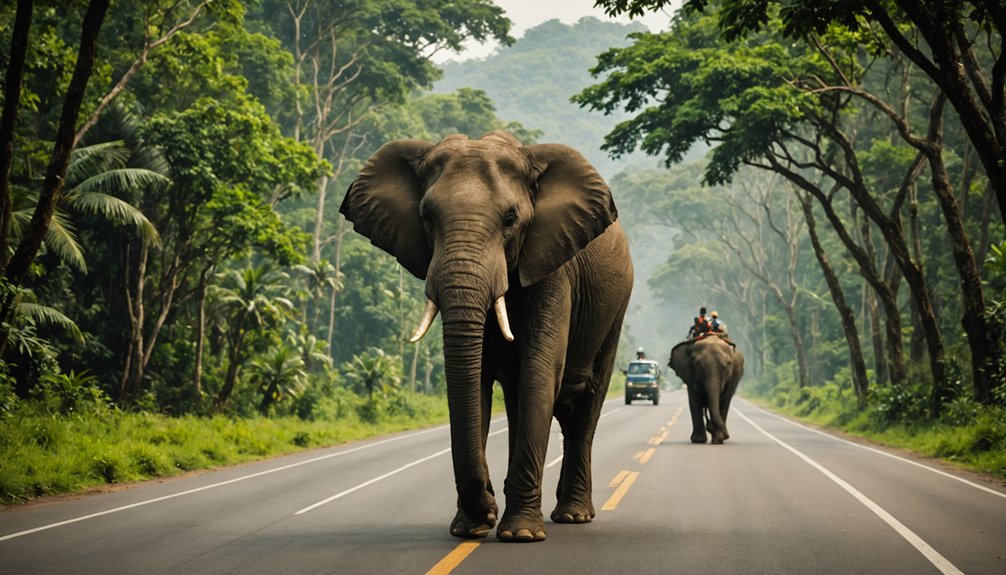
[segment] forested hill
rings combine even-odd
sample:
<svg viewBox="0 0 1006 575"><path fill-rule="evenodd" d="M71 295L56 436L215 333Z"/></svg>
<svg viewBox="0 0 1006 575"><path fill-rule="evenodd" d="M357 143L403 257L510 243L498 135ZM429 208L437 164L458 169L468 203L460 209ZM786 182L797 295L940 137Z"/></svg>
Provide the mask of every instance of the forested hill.
<svg viewBox="0 0 1006 575"><path fill-rule="evenodd" d="M485 91L496 103L498 116L544 132L538 141L544 143L564 143L579 149L609 179L622 170L600 148L606 134L616 125L618 118L590 112L569 101L570 97L595 82L588 71L596 64L596 55L612 47L629 45L628 34L647 30L641 23L622 24L586 17L571 26L553 19L529 30L510 47L502 47L486 58L444 64L444 77L435 84L434 92L448 93L462 87L471 87ZM629 157L628 161L653 166L656 161L641 155Z"/></svg>

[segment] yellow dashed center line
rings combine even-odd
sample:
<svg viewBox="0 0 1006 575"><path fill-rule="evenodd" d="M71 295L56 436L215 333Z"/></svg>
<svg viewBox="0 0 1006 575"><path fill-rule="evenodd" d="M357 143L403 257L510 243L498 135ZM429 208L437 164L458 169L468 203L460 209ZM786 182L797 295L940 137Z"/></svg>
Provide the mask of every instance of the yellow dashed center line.
<svg viewBox="0 0 1006 575"><path fill-rule="evenodd" d="M652 456L655 452L655 448L650 448L643 454L639 461L643 464L647 463Z"/></svg>
<svg viewBox="0 0 1006 575"><path fill-rule="evenodd" d="M609 511L614 510L638 476L639 472L632 471L626 474L623 480L609 499L602 507L602 510Z"/></svg>
<svg viewBox="0 0 1006 575"><path fill-rule="evenodd" d="M614 510L639 475L638 471L631 471L621 470L613 479L607 487L617 488L601 509L606 511ZM659 433L648 440L649 445L659 445L665 441L668 436L669 431L683 411L686 404L682 403L666 425L660 428ZM631 459L645 465L657 451L652 447L636 453Z"/></svg>
<svg viewBox="0 0 1006 575"><path fill-rule="evenodd" d="M609 487L613 488L620 484L624 479L629 472L623 470L618 473L613 480L609 483Z"/></svg>
<svg viewBox="0 0 1006 575"><path fill-rule="evenodd" d="M453 551L446 556L427 572L426 575L445 575L451 572L455 568L469 555L479 546L480 542L476 541L464 541L457 546Z"/></svg>

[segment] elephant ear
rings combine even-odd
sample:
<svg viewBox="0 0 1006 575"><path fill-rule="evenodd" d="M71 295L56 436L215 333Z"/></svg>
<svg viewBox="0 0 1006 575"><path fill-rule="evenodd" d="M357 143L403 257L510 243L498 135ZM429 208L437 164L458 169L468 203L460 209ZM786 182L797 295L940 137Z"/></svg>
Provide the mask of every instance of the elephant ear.
<svg viewBox="0 0 1006 575"><path fill-rule="evenodd" d="M691 351L694 342L686 341L678 344L672 349L668 365L672 368L675 372L686 384L691 385L693 381L693 375Z"/></svg>
<svg viewBox="0 0 1006 575"><path fill-rule="evenodd" d="M536 283L560 267L604 231L617 219L617 212L609 188L601 176L582 154L569 146L558 144L539 144L526 147L534 168L538 172L534 219L528 229L518 264L521 284L527 286Z"/></svg>
<svg viewBox="0 0 1006 575"><path fill-rule="evenodd" d="M411 273L419 279L425 279L432 255L419 211L419 206L424 192L423 185L414 168L433 145L427 142L412 140L397 140L385 144L368 160L358 176L350 186L339 210L353 224L356 231L370 239L373 244L392 255Z"/></svg>

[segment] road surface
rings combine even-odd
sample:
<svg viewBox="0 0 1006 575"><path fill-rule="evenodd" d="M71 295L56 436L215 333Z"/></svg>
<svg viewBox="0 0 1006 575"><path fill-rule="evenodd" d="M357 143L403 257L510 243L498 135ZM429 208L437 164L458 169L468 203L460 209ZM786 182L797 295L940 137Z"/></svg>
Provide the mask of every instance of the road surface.
<svg viewBox="0 0 1006 575"><path fill-rule="evenodd" d="M1006 574L1006 491L1001 484L960 476L886 452L846 441L788 421L738 399L730 416L731 439L723 446L691 445L685 393L665 393L659 407L640 400L628 406L619 399L607 402L593 448L595 521L586 525L556 525L546 519L547 541L528 544L502 544L494 536L468 543L447 534L455 507L448 429L444 426L314 451L185 478L145 483L128 489L35 505L0 513L0 574L210 574L505 573L589 574L598 573L815 574L922 574L933 573ZM501 492L506 462L506 421L501 416L492 423L488 454L494 484ZM545 472L545 518L554 506L561 435L554 427Z"/></svg>

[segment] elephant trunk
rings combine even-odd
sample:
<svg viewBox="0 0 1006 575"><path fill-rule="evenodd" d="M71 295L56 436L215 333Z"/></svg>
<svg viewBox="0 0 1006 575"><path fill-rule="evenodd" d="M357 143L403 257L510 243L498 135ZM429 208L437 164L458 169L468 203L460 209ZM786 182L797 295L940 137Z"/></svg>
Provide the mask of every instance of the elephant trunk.
<svg viewBox="0 0 1006 575"><path fill-rule="evenodd" d="M484 444L488 430L489 394L483 387L489 383L484 376L483 353L486 324L492 302L502 295L492 278L496 275L485 265L472 264L479 261L474 255L453 254L436 272L430 275L428 287L440 304L442 320L446 380L449 406L453 465L460 506L471 517L483 517L487 509L494 506L489 490L488 472L484 454Z"/></svg>
<svg viewBox="0 0 1006 575"><path fill-rule="evenodd" d="M443 320L445 368L450 420L452 456L456 483L462 507L473 516L477 514L488 480L486 476L481 431L484 425L482 418L482 354L485 319L485 309L461 309L451 306L443 310Z"/></svg>

